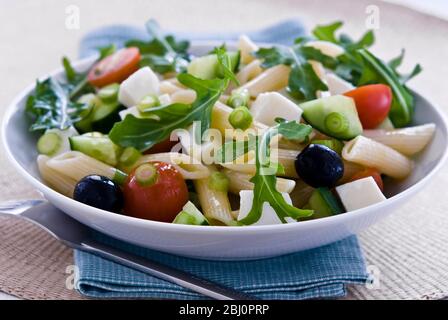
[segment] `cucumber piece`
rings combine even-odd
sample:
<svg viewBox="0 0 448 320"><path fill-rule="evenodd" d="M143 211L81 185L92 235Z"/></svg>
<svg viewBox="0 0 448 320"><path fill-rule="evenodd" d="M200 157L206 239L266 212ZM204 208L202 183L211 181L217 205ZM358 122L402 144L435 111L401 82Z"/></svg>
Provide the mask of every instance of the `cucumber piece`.
<svg viewBox="0 0 448 320"><path fill-rule="evenodd" d="M340 95L327 97L307 102L300 104L300 107L303 111L303 117L311 126L325 134L334 138L342 140L350 140L362 134L363 130L358 114L354 100L351 98Z"/></svg>
<svg viewBox="0 0 448 320"><path fill-rule="evenodd" d="M328 188L317 188L313 193L309 200L308 207L314 211L313 219L320 218L328 217L334 215L341 214L343 211L337 200Z"/></svg>
<svg viewBox="0 0 448 320"><path fill-rule="evenodd" d="M121 153L121 148L113 143L108 136L105 136L100 133L89 133L83 135L70 138L70 143L72 151L79 151L100 161L115 167L117 165L119 156Z"/></svg>
<svg viewBox="0 0 448 320"><path fill-rule="evenodd" d="M198 78L207 80L211 80L219 77L223 77L223 71L219 65L217 55L213 54L194 59L190 64L187 69L188 73ZM239 66L241 57L240 52L229 52L228 55L230 56L232 71L236 71Z"/></svg>
<svg viewBox="0 0 448 320"><path fill-rule="evenodd" d="M89 93L80 97L77 101L77 103L85 104L89 104L88 113L84 115L82 120L78 121L75 125L76 129L82 133L90 132L94 129L92 129L93 116L95 108L101 104L102 103L100 99L94 94L93 93Z"/></svg>
<svg viewBox="0 0 448 320"><path fill-rule="evenodd" d="M323 145L331 149L340 155L342 154L342 151L344 147L344 143L338 140L334 139L329 139L327 140L312 140L311 144L318 144Z"/></svg>
<svg viewBox="0 0 448 320"><path fill-rule="evenodd" d="M182 212L177 216L173 222L174 224L193 225L198 225L196 226L205 225L210 225L204 215L200 212L192 202L188 202L184 207Z"/></svg>
<svg viewBox="0 0 448 320"><path fill-rule="evenodd" d="M110 132L115 123L122 121L119 113L120 112L125 109L123 106L118 103L114 103L108 104L102 103L94 109L92 120L92 130L106 134Z"/></svg>
<svg viewBox="0 0 448 320"><path fill-rule="evenodd" d="M114 83L102 88L98 91L98 96L103 102L108 103L117 103L118 101L118 97L120 85L118 83Z"/></svg>
<svg viewBox="0 0 448 320"><path fill-rule="evenodd" d="M56 133L52 132L44 134L38 141L37 144L37 149L39 153L43 155L52 156L56 154L60 148L62 144L62 140L60 136Z"/></svg>

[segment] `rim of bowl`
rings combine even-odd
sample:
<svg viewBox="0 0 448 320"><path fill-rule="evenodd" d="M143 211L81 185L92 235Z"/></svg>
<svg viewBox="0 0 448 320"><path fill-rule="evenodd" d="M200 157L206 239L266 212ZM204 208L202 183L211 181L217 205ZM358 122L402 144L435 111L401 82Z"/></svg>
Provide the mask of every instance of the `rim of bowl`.
<svg viewBox="0 0 448 320"><path fill-rule="evenodd" d="M197 226L173 224L141 219L117 214L92 207L76 201L57 192L29 173L19 163L14 157L6 138L8 124L15 113L19 102L29 95L31 91L35 88L35 82L25 88L21 93L14 98L5 111L2 123L2 142L6 151L7 157L19 173L37 189L43 193L49 193L63 202L69 202L71 206L83 211L88 210L89 214L102 215L111 222L138 225L141 227L153 228L170 229L170 231L187 232L195 232L203 234L212 233L245 233L250 232L265 233L310 227L326 223L340 223L346 220L350 220L355 216L359 218L369 213L389 206L394 202L406 199L425 186L440 169L448 159L448 144L446 145L442 156L437 163L426 176L412 186L380 203L364 208L338 215L314 220L304 221L298 223L274 225L234 227L226 226ZM413 93L430 104L438 116L442 121L443 126L436 129L442 130L444 135L448 138L448 119L437 104L422 95L417 91L412 89ZM211 47L223 41L192 41L192 47ZM95 61L95 56L91 56L77 61L73 63L75 68L86 65ZM59 75L64 69L61 67L37 79L41 80ZM262 45L270 46L273 44L259 44Z"/></svg>

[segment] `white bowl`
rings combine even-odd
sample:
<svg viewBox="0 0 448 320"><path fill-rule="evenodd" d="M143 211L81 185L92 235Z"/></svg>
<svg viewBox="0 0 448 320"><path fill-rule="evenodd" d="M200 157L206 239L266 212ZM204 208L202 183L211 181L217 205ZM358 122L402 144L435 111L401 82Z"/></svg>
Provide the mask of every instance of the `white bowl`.
<svg viewBox="0 0 448 320"><path fill-rule="evenodd" d="M36 165L36 135L29 133L29 124L24 113L26 98L33 92L34 84L22 91L9 107L4 118L2 135L8 157L20 173L54 205L79 221L107 235L144 247L187 257L217 260L250 260L278 256L325 245L337 241L354 234L370 226L392 212L424 187L441 167L447 158L448 131L446 119L435 105L415 92L416 104L415 125L433 122L438 126L434 139L424 152L416 157L416 166L411 176L404 181L389 184L386 193L391 196L387 201L359 210L327 218L291 224L253 227L201 227L169 224L137 219L100 210L75 201L56 192L42 183ZM194 54L204 54L214 47L215 43L196 43L191 47ZM93 63L93 57L74 64L78 70L85 70ZM57 78L63 75L62 68L50 74Z"/></svg>

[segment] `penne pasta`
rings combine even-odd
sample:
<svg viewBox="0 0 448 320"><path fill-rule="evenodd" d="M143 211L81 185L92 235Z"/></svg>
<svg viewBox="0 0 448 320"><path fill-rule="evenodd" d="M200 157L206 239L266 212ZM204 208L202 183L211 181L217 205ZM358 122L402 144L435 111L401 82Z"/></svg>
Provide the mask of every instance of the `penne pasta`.
<svg viewBox="0 0 448 320"><path fill-rule="evenodd" d="M235 221L233 216L231 207L227 192L213 190L210 186L209 178L194 180L194 185L197 192L204 216L208 219L210 223L214 224L218 224L231 225ZM209 167L209 172L218 171L213 167Z"/></svg>
<svg viewBox="0 0 448 320"><path fill-rule="evenodd" d="M237 74L237 78L241 85L243 85L258 76L263 72L261 65L262 64L260 60L254 60L246 66L241 69Z"/></svg>
<svg viewBox="0 0 448 320"><path fill-rule="evenodd" d="M411 156L417 154L425 148L431 140L435 133L436 125L434 124L427 124L424 125L393 130L365 130L363 134L364 136L388 146L396 150L405 155Z"/></svg>
<svg viewBox="0 0 448 320"><path fill-rule="evenodd" d="M79 181L87 176L95 174L103 176L112 179L114 179L121 172L115 168L88 156L80 152L70 151L47 161L47 166L60 174L70 178L75 181Z"/></svg>
<svg viewBox="0 0 448 320"><path fill-rule="evenodd" d="M160 84L160 93L163 94L167 94L171 95L178 91L183 90L185 89L175 85L172 81L162 81Z"/></svg>
<svg viewBox="0 0 448 320"><path fill-rule="evenodd" d="M52 188L64 195L68 197L73 197L74 190L77 183L77 181L65 175L60 172L49 167L47 164L50 159L49 157L43 155L39 155L37 159L38 168L41 176L44 181Z"/></svg>
<svg viewBox="0 0 448 320"><path fill-rule="evenodd" d="M247 36L246 35L242 35L239 39L238 44L238 49L241 53L241 60L243 64L248 64L252 62L255 58L253 57L252 53L258 51L259 47Z"/></svg>
<svg viewBox="0 0 448 320"><path fill-rule="evenodd" d="M278 176L293 178L299 178L295 168L295 161L300 151L293 150L279 149L271 149L271 160L273 163L277 163L281 164L284 168L285 172L281 174L278 174ZM231 163L226 163L220 164L224 167L231 170L248 174L253 175L256 173L255 156L255 151L250 151L249 153L237 159Z"/></svg>
<svg viewBox="0 0 448 320"><path fill-rule="evenodd" d="M252 175L250 174L224 169L223 172L229 179L230 184L229 185L229 192L234 194L239 195L240 191L247 190L254 190L254 185L251 181ZM277 182L276 187L279 192L284 193L291 193L294 189L297 183L293 180L280 178L277 178Z"/></svg>
<svg viewBox="0 0 448 320"><path fill-rule="evenodd" d="M180 172L184 179L189 180L193 180L204 179L210 176L210 171L207 166L199 162L192 157L187 155L174 152L169 153L162 153L142 156L133 167L134 169L144 163L151 162L157 162L157 161L169 163L171 164Z"/></svg>
<svg viewBox="0 0 448 320"><path fill-rule="evenodd" d="M319 41L311 41L306 44L307 47L312 47L318 50L319 50L325 55L335 58L345 53L345 49L340 46L331 42L327 41L317 40Z"/></svg>
<svg viewBox="0 0 448 320"><path fill-rule="evenodd" d="M296 185L294 189L290 195L293 202L293 205L299 208L301 208L305 207L308 203L311 196L315 189L310 186L307 184L302 180L296 180Z"/></svg>
<svg viewBox="0 0 448 320"><path fill-rule="evenodd" d="M171 97L172 103L176 103L191 104L196 100L196 92L192 90L179 90L175 92L171 95Z"/></svg>
<svg viewBox="0 0 448 320"><path fill-rule="evenodd" d="M342 154L344 159L351 162L379 170L380 172L393 178L400 179L406 178L412 170L413 166L413 162L405 156L390 147L370 139L362 136L359 136L346 144Z"/></svg>
<svg viewBox="0 0 448 320"><path fill-rule="evenodd" d="M267 92L278 91L286 87L288 83L290 71L290 68L284 65L279 65L268 69L252 80L241 87L241 89L245 89L249 91L251 97L257 97L259 94Z"/></svg>
<svg viewBox="0 0 448 320"><path fill-rule="evenodd" d="M343 160L344 166L344 176L338 182L338 184L342 184L350 181L353 176L366 168L364 166L349 161Z"/></svg>

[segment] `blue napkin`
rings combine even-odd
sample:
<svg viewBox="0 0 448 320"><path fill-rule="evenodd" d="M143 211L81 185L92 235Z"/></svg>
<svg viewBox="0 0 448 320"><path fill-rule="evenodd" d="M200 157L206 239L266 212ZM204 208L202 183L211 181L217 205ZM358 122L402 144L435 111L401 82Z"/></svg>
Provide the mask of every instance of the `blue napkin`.
<svg viewBox="0 0 448 320"><path fill-rule="evenodd" d="M213 281L245 292L261 299L275 299L290 300L338 297L346 296L345 284L365 284L369 279L364 260L357 238L354 236L327 246L281 257L256 261L236 262L223 262L196 260L166 254L130 245L97 233L98 240L122 249ZM78 291L85 296L96 298L149 298L172 299L204 299L206 298L179 286L150 276L81 251L75 251L75 263L79 268ZM127 26L110 26L91 32L81 42L81 57L85 57L96 53L97 48L114 43L120 48L127 39L149 39L142 28ZM295 38L306 33L299 20L288 20L271 27L254 32L245 32L257 42L291 44ZM194 40L236 40L240 33L202 34L166 32L182 38Z"/></svg>

